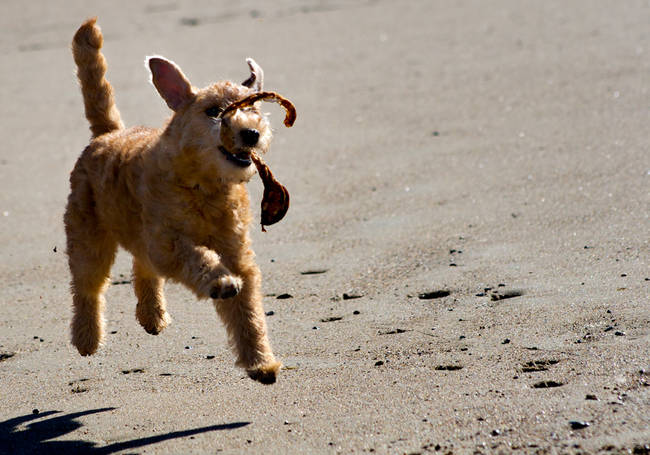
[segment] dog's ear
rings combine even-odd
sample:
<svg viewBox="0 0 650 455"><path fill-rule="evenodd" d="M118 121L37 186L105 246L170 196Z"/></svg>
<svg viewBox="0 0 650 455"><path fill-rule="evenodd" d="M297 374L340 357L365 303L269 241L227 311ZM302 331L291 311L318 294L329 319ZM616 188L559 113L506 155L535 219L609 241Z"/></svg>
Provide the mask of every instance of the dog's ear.
<svg viewBox="0 0 650 455"><path fill-rule="evenodd" d="M147 58L147 63L151 73L151 81L161 96L170 108L175 111L184 104L190 101L194 98L194 93L190 83L177 65L172 62L161 57L156 56Z"/></svg>
<svg viewBox="0 0 650 455"><path fill-rule="evenodd" d="M250 69L251 73L250 77L241 84L245 86L251 88L257 92L262 91L264 74L262 69L252 58L248 58L246 61Z"/></svg>

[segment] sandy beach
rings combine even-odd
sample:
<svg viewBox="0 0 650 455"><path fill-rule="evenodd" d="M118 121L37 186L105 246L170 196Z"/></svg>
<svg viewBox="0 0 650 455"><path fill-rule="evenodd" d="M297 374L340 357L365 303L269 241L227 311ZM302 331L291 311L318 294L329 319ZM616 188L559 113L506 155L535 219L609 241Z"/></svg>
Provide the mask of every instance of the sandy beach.
<svg viewBox="0 0 650 455"><path fill-rule="evenodd" d="M650 6L647 1L349 1L290 0L233 2L198 0L11 2L0 5L0 138L0 454L402 453L413 454L646 454L650 451ZM69 341L71 298L62 218L69 190L68 173L90 138L69 44L78 25L97 15L118 107L127 125L161 126L170 112L151 85L143 62L146 55L160 54L177 62L197 87L221 79L244 80L248 75L245 57L253 57L265 70L265 87L293 100L299 115L293 129L282 127L283 110L267 104L276 135L266 160L292 197L287 217L264 234L256 223L250 228L262 274L269 333L276 356L285 364L277 383L268 387L252 381L238 368L212 304L171 283L165 287L173 324L157 337L146 334L136 321L130 255L119 252L107 294L105 345L92 357L81 357ZM262 183L256 176L248 183L257 221Z"/></svg>

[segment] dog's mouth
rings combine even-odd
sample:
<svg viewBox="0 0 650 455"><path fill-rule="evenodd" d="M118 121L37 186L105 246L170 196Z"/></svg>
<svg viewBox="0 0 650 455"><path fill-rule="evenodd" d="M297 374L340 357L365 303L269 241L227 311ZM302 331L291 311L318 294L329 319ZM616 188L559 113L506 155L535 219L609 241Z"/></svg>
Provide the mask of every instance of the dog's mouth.
<svg viewBox="0 0 650 455"><path fill-rule="evenodd" d="M219 146L218 148L228 161L239 167L245 168L252 164L250 151L241 151L237 153L232 153L228 151L225 147Z"/></svg>

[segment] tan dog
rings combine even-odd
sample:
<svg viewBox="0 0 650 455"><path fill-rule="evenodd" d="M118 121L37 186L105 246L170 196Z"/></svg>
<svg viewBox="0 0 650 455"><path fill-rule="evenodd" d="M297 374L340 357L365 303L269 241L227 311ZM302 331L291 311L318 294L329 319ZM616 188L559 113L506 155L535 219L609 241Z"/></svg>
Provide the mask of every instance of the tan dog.
<svg viewBox="0 0 650 455"><path fill-rule="evenodd" d="M248 193L245 184L256 172L250 158L251 153L263 154L268 150L272 135L269 124L256 107L239 110L233 115L223 119L216 117L229 104L262 89L263 71L252 59L247 60L252 76L240 85L225 80L202 89L195 89L174 63L159 57L148 58L152 83L174 113L164 128L159 130L140 127L125 129L113 99L112 88L105 78L106 62L100 51L103 39L95 18L85 22L76 33L72 46L85 106L93 138L78 160L70 176L71 190L64 219L73 295L72 341L82 356L95 353L103 338L104 293L118 244L133 254L133 281L137 299L136 318L148 333L157 334L170 323L163 291L165 278L184 284L200 298L213 297L216 309L224 323L237 356L237 365L244 368L250 377L265 384L274 383L281 364L274 357L268 339L261 292L261 275L250 246L249 227L251 216Z"/></svg>

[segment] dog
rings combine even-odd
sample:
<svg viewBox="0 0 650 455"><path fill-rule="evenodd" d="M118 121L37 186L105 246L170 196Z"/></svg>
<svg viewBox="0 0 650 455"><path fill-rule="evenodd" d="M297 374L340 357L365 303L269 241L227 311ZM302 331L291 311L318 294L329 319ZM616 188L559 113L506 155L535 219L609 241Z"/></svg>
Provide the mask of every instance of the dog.
<svg viewBox="0 0 650 455"><path fill-rule="evenodd" d="M262 300L260 271L254 260L249 230L252 218L246 184L255 173L250 154L264 154L268 149L272 138L271 125L256 105L239 110L226 119L218 116L229 104L263 89L263 70L253 59L247 59L251 76L241 84L223 80L201 89L194 88L176 63L159 56L146 58L152 83L173 113L163 128L124 127L114 100L113 89L105 77L107 65L101 50L104 41L95 17L83 23L74 36L72 49L92 137L70 173L71 190L64 217L73 306L71 341L82 356L93 355L103 342L105 293L118 245L133 255L133 285L137 299L136 318L147 333L157 335L171 322L163 290L165 279L182 283L200 299L211 298L225 326L239 366L253 379L264 384L274 383L281 367L270 347Z"/></svg>

